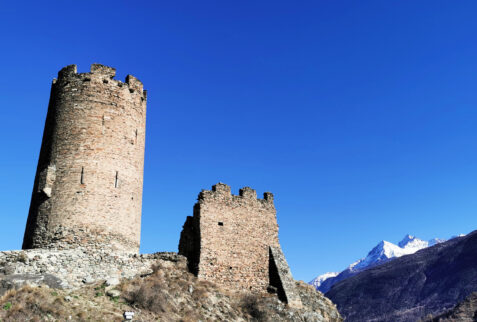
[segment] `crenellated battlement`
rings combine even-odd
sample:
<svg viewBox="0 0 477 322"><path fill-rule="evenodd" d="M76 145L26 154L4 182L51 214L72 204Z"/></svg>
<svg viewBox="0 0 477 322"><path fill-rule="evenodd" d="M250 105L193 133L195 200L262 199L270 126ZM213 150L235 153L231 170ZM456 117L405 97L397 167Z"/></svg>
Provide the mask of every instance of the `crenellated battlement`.
<svg viewBox="0 0 477 322"><path fill-rule="evenodd" d="M127 75L124 82L114 79L116 72L115 68L107 66L101 64L93 63L90 68L90 72L84 73L77 73L77 65L67 65L58 72L58 78L53 80L53 84L65 84L73 79L77 81L88 82L93 81L97 83L112 84L120 88L128 88L130 93L139 93L144 101L147 97L147 93L143 88L142 82L137 78L131 75Z"/></svg>
<svg viewBox="0 0 477 322"><path fill-rule="evenodd" d="M77 74L77 65L73 64L74 65L69 65L62 68L58 73L58 79L64 78L74 74Z"/></svg>
<svg viewBox="0 0 477 322"><path fill-rule="evenodd" d="M226 184L220 182L215 185L212 186L212 191L218 194L224 194L231 195L231 187Z"/></svg>
<svg viewBox="0 0 477 322"><path fill-rule="evenodd" d="M90 70L91 74L95 74L102 75L108 77L112 79L116 74L116 69L112 67L106 66L101 64L93 63L91 66Z"/></svg>
<svg viewBox="0 0 477 322"><path fill-rule="evenodd" d="M264 192L263 197L264 195L264 200L271 202L275 201L274 200L274 196L273 193L269 192Z"/></svg>
<svg viewBox="0 0 477 322"><path fill-rule="evenodd" d="M141 81L135 77L131 75L127 75L126 78L126 82L129 86L131 92L132 89L133 91L135 90L142 94L143 90L143 85Z"/></svg>
<svg viewBox="0 0 477 322"><path fill-rule="evenodd" d="M239 190L239 195L233 195L231 191L231 187L228 185L220 182L215 185L213 185L211 190L203 190L199 193L198 200L217 199L225 199L248 200L256 200L262 202L269 203L273 204L273 194L270 192L266 192L263 194L263 198L257 198L257 194L255 190L249 187L244 187Z"/></svg>
<svg viewBox="0 0 477 322"><path fill-rule="evenodd" d="M249 187L244 187L239 190L239 196L244 197L242 198L253 199L257 199L257 197L256 190L253 189Z"/></svg>

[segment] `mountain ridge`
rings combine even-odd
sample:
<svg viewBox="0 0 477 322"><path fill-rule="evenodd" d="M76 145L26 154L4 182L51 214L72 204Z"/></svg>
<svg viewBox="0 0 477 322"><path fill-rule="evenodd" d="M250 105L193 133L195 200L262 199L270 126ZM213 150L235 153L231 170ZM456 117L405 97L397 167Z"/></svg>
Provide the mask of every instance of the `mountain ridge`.
<svg viewBox="0 0 477 322"><path fill-rule="evenodd" d="M337 306L346 321L415 321L428 315L436 316L450 309L463 300L473 292L477 291L477 230L465 236L456 238L420 250L415 253L400 257L386 263L365 270L340 282L336 283L326 294Z"/></svg>
<svg viewBox="0 0 477 322"><path fill-rule="evenodd" d="M318 276L308 283L313 286L318 290L324 293L328 292L334 284L346 279L374 266L380 265L399 257L417 252L417 251L445 241L444 239L434 238L428 241L422 240L410 234L406 234L402 240L396 244L383 240L378 243L375 247L368 252L367 256L351 264L345 269L339 273L329 272Z"/></svg>

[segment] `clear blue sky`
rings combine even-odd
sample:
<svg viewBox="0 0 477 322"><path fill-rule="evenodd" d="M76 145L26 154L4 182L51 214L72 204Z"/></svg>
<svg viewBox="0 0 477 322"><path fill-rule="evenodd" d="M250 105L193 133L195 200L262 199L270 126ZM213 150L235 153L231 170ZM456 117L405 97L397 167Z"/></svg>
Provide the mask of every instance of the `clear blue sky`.
<svg viewBox="0 0 477 322"><path fill-rule="evenodd" d="M147 138L143 205L142 252L176 251L182 224L191 211L198 193L219 181L229 184L236 194L242 186L251 186L261 192L272 191L275 195L282 246L295 277L306 281L323 272L340 270L363 255L381 239L396 242L409 233L425 239L469 232L477 227L477 1L119 1L3 1L0 10L1 45L0 110L3 136L0 163L0 250L21 248L52 79L63 66L76 63L80 72L87 72L91 63L96 62L117 67L119 80L130 73L142 80L148 92Z"/></svg>

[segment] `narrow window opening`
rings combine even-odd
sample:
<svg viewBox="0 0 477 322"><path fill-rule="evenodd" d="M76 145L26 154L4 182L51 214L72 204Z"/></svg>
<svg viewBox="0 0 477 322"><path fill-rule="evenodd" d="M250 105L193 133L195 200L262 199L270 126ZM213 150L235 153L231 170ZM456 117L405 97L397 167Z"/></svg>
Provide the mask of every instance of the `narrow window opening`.
<svg viewBox="0 0 477 322"><path fill-rule="evenodd" d="M223 226L224 225L223 222L218 222L218 224L219 226Z"/></svg>
<svg viewBox="0 0 477 322"><path fill-rule="evenodd" d="M116 171L115 182L115 188L119 187L118 186L118 171Z"/></svg>
<svg viewBox="0 0 477 322"><path fill-rule="evenodd" d="M82 167L81 170L80 180L80 184L84 184L84 167Z"/></svg>
<svg viewBox="0 0 477 322"><path fill-rule="evenodd" d="M136 128L135 133L135 144L137 144L138 131Z"/></svg>

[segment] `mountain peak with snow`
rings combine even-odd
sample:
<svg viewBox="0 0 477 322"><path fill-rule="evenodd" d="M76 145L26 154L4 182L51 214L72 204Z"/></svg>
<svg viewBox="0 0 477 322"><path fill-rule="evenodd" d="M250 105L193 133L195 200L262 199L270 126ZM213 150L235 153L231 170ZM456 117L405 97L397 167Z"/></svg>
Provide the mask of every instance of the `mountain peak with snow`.
<svg viewBox="0 0 477 322"><path fill-rule="evenodd" d="M416 239L416 237L409 234L406 234L404 237L398 244L399 247L403 248L409 243Z"/></svg>
<svg viewBox="0 0 477 322"><path fill-rule="evenodd" d="M430 241L425 241L408 234L398 243L399 247L404 249L411 250L413 254L416 251L430 246Z"/></svg>
<svg viewBox="0 0 477 322"><path fill-rule="evenodd" d="M348 269L349 269L353 272L358 272L363 270L369 267L375 266L383 263L393 258L394 258L413 253L420 249L427 247L428 243L414 237L410 235L406 235L404 239L397 245L387 241L383 240L380 242L368 253L366 257L350 265Z"/></svg>
<svg viewBox="0 0 477 322"><path fill-rule="evenodd" d="M324 281L330 278L336 277L339 273L340 272L328 272L317 277L310 282L308 283L314 286L317 290L320 287L323 282Z"/></svg>

